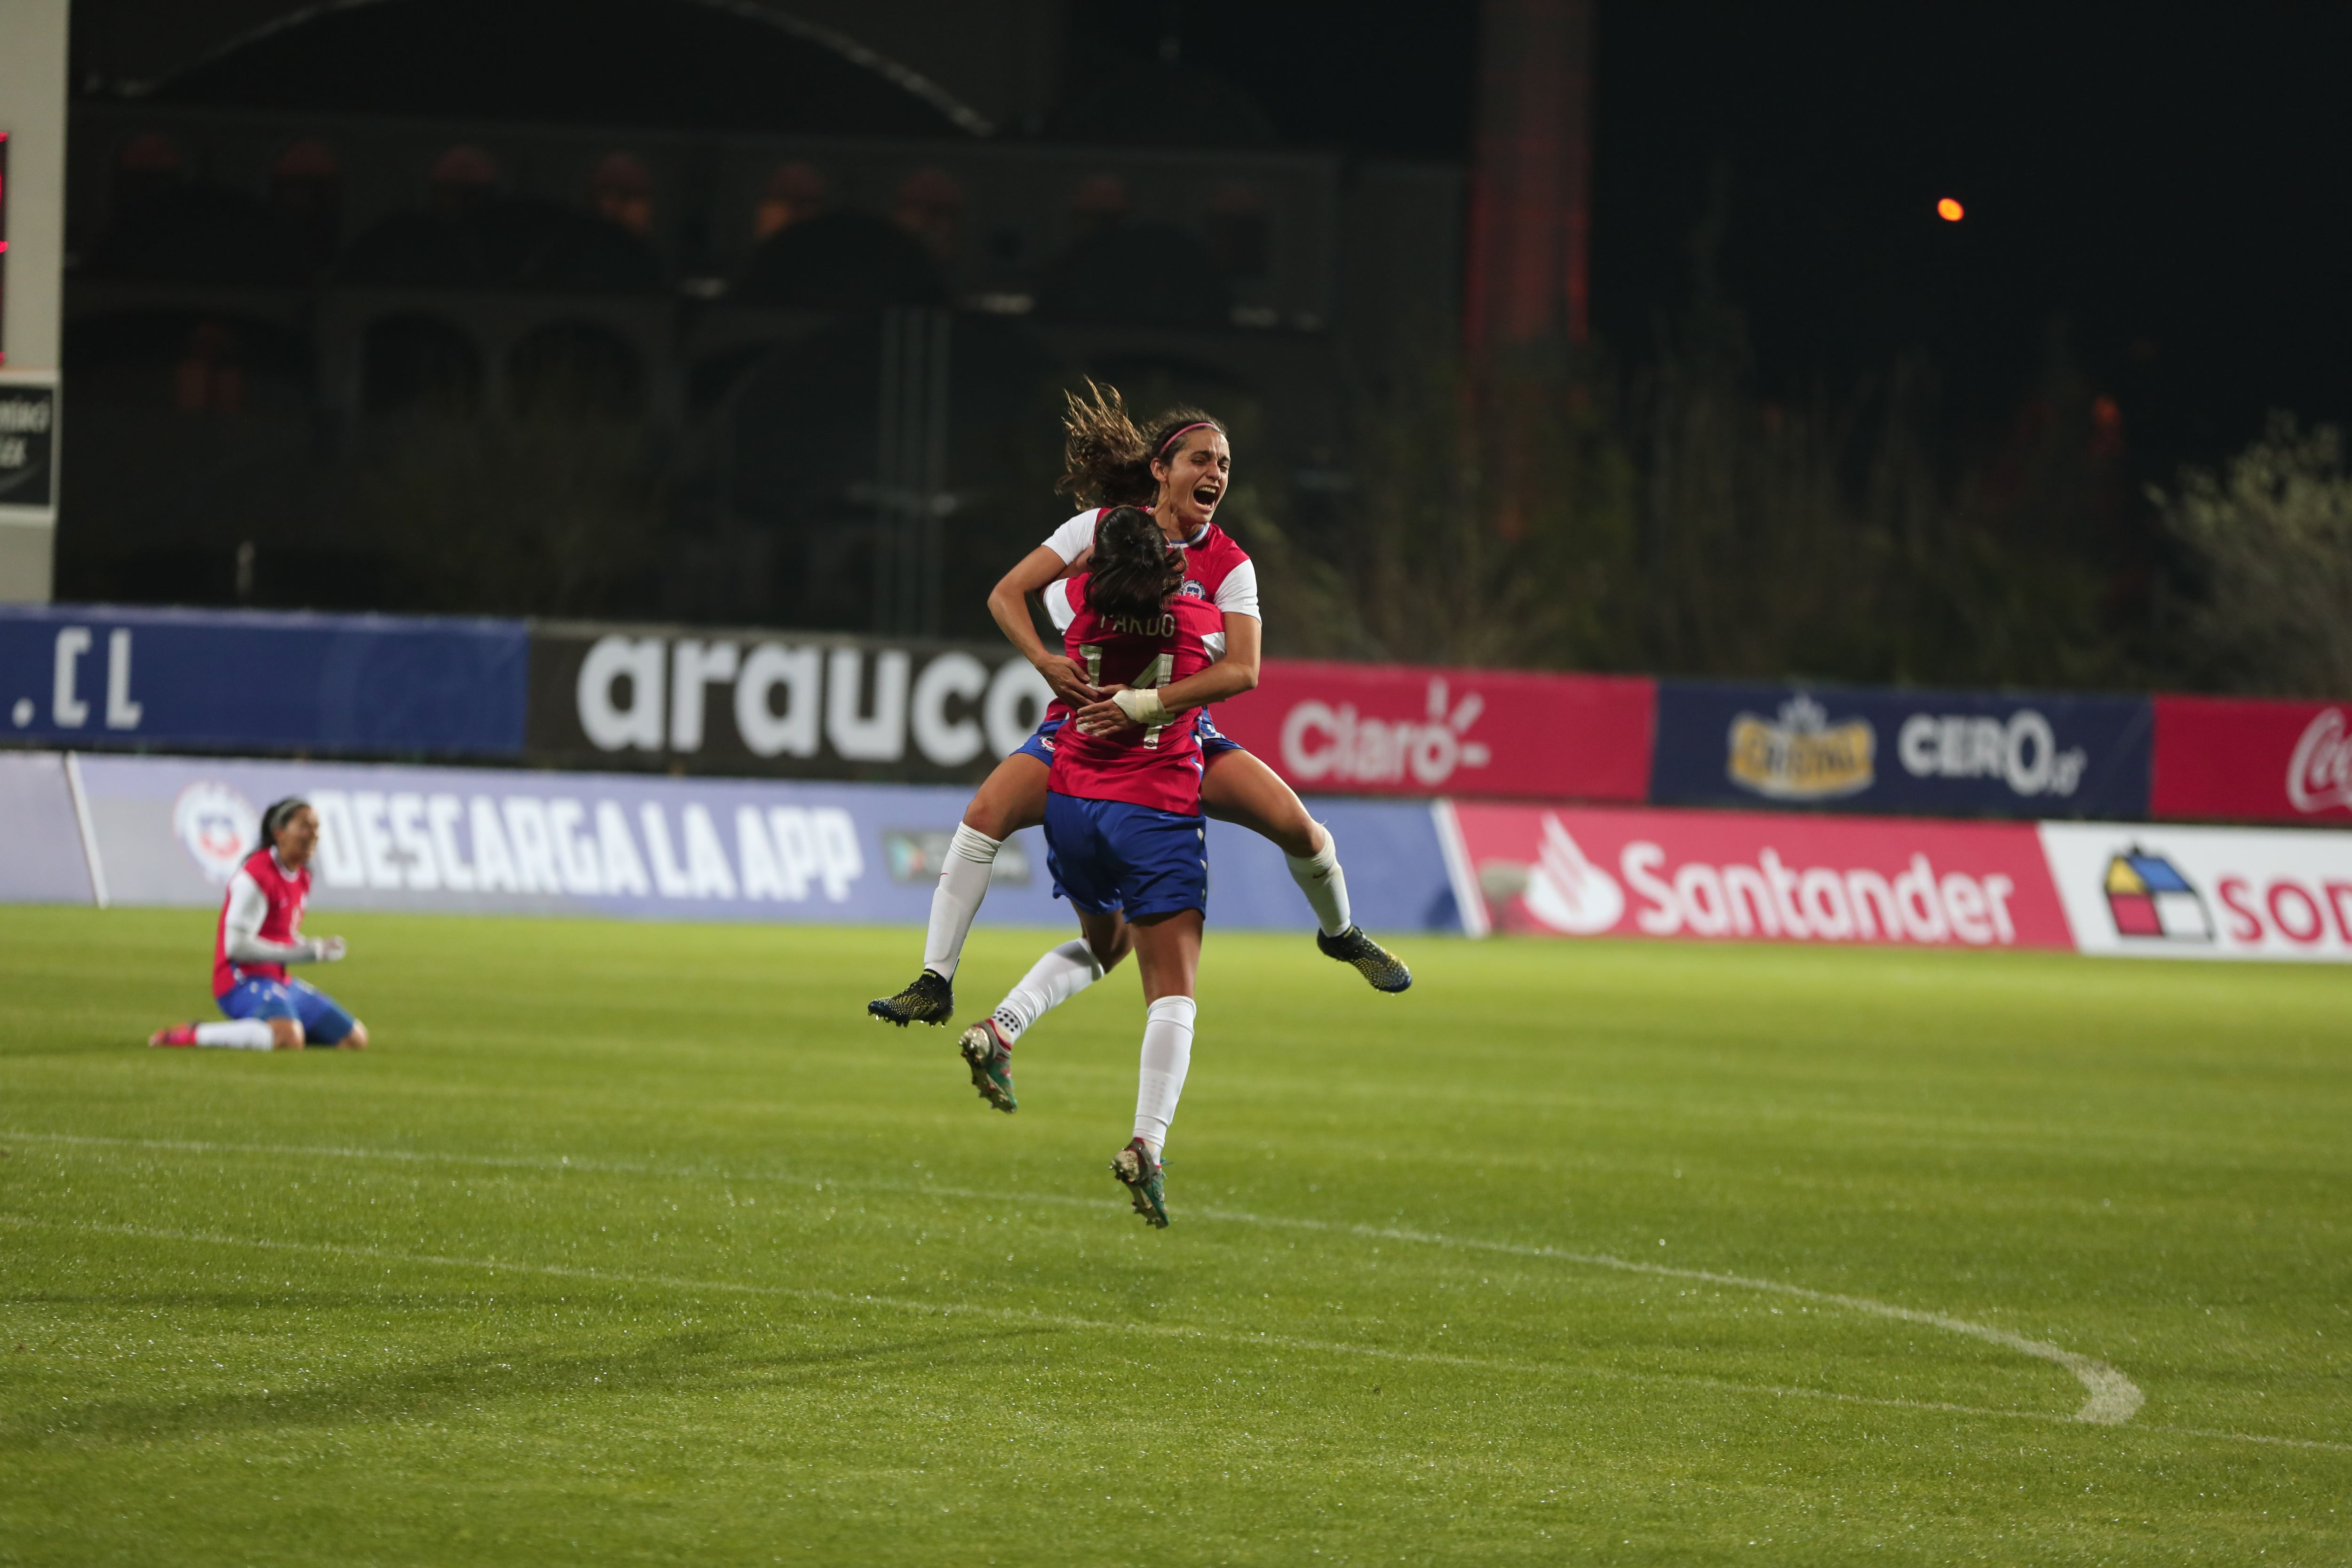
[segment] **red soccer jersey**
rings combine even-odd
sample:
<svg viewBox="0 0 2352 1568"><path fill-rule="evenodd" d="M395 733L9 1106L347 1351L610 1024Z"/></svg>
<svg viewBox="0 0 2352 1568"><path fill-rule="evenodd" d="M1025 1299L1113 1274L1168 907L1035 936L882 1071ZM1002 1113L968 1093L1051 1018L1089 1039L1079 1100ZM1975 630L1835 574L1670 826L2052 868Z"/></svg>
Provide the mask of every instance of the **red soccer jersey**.
<svg viewBox="0 0 2352 1568"><path fill-rule="evenodd" d="M246 979L259 978L282 981L288 978L285 965L273 963L239 963L230 961L226 950L226 928L230 910L242 900L249 905L257 895L266 907L257 934L262 940L289 943L300 940L300 926L311 879L307 867L289 874L280 868L271 851L260 847L248 856L232 879L216 929L213 990L217 997Z"/></svg>
<svg viewBox="0 0 2352 1568"><path fill-rule="evenodd" d="M1169 724L1140 730L1129 726L1108 736L1081 735L1075 724L1065 724L1056 738L1048 787L1054 792L1079 798L1126 802L1184 815L1198 815L1202 767L1196 727L1188 712ZM1145 617L1103 616L1084 604L1087 574L1071 580L1071 602L1078 607L1065 637L1066 652L1086 668L1090 684L1139 688L1166 686L1198 672L1213 662L1209 638L1223 635L1223 615L1207 602L1177 595L1161 612Z"/></svg>
<svg viewBox="0 0 2352 1568"><path fill-rule="evenodd" d="M1184 597L1215 606L1222 614L1228 611L1256 616L1259 612L1255 566L1247 553L1224 531L1211 522L1184 543L1184 579L1180 591ZM1111 508L1099 508L1075 515L1045 542L1068 563L1092 548L1094 531ZM1045 594L1049 618L1058 625L1065 624L1065 616L1082 605L1077 578L1065 578L1047 585ZM1045 721L1066 719L1069 708L1056 697L1047 707Z"/></svg>

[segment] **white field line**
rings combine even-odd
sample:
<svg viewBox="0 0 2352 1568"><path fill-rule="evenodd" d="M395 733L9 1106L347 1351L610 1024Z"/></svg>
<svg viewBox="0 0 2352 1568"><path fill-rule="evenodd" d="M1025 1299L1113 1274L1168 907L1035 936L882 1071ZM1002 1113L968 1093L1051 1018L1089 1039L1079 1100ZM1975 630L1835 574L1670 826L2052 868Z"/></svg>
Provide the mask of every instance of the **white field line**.
<svg viewBox="0 0 2352 1568"><path fill-rule="evenodd" d="M1990 1325L1855 1296L1744 1276L1662 1265L1538 1246L1464 1238L1404 1228L1257 1215L1208 1206L1192 1212L1210 1220L1492 1253L1698 1282L1785 1296L1971 1337L2060 1366L2080 1381L2088 1396L2071 1419L2109 1426L2128 1422L2145 1403L2143 1391L2111 1364ZM644 1165L527 1156L449 1155L340 1147L276 1146L9 1131L0 1136L50 1142L211 1153L238 1153L465 1163L504 1168L680 1175L731 1181L789 1179L687 1171ZM922 1184L889 1184L890 1189L1001 1202L1008 1195ZM1089 1207L1117 1206L1108 1201L1019 1195L1016 1202L1080 1203Z"/></svg>
<svg viewBox="0 0 2352 1568"><path fill-rule="evenodd" d="M1095 1319L1016 1309L791 1286L620 1272L579 1267L412 1253L343 1244L271 1239L131 1226L51 1221L34 1216L0 1214L0 1225L138 1240L322 1255L365 1261L524 1275L660 1289L793 1298L847 1307L871 1307L917 1314L976 1318L1018 1327L1038 1327L1192 1341L1530 1375L1672 1384L1726 1392L2061 1423L2073 1418L2054 1414L1846 1394L1790 1386L1751 1384L1698 1376L1524 1362L1441 1352L1405 1351L1263 1332Z"/></svg>
<svg viewBox="0 0 2352 1568"><path fill-rule="evenodd" d="M1752 1384L1698 1376L1396 1350L1261 1332L1080 1318L1037 1311L796 1287L617 1272L583 1268L409 1253L339 1244L288 1241L124 1226L79 1224L0 1214L0 1224L141 1240L315 1254L368 1261L523 1275L660 1289L793 1298L853 1308L866 1306L926 1316L978 1318L1015 1327L1039 1327L1192 1341L1527 1375L1671 1384L1746 1395L1797 1398L1897 1409L2074 1425L2079 1416L1941 1402L1870 1396L1795 1386ZM2352 1444L2146 1423L2135 1430L2281 1447L2352 1453Z"/></svg>

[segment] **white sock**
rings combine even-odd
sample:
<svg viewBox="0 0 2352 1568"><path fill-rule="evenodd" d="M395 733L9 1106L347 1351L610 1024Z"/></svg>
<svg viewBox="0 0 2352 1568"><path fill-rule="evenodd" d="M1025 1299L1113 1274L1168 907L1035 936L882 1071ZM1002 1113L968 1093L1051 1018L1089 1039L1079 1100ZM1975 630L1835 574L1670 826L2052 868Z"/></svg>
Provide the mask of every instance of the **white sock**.
<svg viewBox="0 0 2352 1568"><path fill-rule="evenodd" d="M268 1021L258 1019L245 1019L221 1022L199 1023L194 1029L196 1043L200 1047L208 1047L267 1051L274 1048L273 1034Z"/></svg>
<svg viewBox="0 0 2352 1568"><path fill-rule="evenodd" d="M1008 1045L1045 1014L1102 978L1106 972L1084 939L1068 942L1044 953L992 1014Z"/></svg>
<svg viewBox="0 0 2352 1568"><path fill-rule="evenodd" d="M1196 1005L1192 997L1168 996L1150 1004L1141 1047L1137 1105L1133 1136L1145 1142L1155 1159L1160 1156L1186 1079L1194 1032Z"/></svg>
<svg viewBox="0 0 2352 1568"><path fill-rule="evenodd" d="M1324 844L1315 855L1306 858L1284 857L1291 875L1308 901L1325 935L1337 937L1353 924L1344 873L1336 856L1336 839L1328 828L1318 824L1323 834Z"/></svg>
<svg viewBox="0 0 2352 1568"><path fill-rule="evenodd" d="M951 981L973 920L987 893L992 864L1003 843L960 823L951 839L932 900L927 933L924 967Z"/></svg>

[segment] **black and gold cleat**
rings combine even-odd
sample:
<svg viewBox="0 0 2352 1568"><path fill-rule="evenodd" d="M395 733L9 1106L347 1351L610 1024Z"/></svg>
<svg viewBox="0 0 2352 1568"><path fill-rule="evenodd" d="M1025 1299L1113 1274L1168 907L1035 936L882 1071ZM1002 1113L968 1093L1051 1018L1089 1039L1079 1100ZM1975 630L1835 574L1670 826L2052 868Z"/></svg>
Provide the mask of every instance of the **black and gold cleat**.
<svg viewBox="0 0 2352 1568"><path fill-rule="evenodd" d="M1351 925L1336 938L1317 931L1317 946L1326 956L1354 966L1377 991L1391 994L1404 992L1412 984L1409 967L1356 926Z"/></svg>
<svg viewBox="0 0 2352 1568"><path fill-rule="evenodd" d="M915 1021L935 1026L952 1021L953 999L950 981L926 968L912 984L893 996L869 1001L866 1011L877 1019L903 1027Z"/></svg>

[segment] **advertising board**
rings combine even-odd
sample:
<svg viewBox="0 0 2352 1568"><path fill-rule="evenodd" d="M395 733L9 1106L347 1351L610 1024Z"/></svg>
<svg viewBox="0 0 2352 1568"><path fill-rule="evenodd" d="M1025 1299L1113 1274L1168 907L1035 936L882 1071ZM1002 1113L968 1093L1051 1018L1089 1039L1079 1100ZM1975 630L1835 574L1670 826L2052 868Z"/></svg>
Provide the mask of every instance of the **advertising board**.
<svg viewBox="0 0 2352 1568"><path fill-rule="evenodd" d="M91 746L335 751L394 754L512 756L522 748L527 655L526 628L518 621L142 609L78 605L0 605L0 735L21 742Z"/></svg>
<svg viewBox="0 0 2352 1568"><path fill-rule="evenodd" d="M799 783L165 756L82 755L79 760L99 864L116 903L216 907L228 879L257 841L260 811L274 798L299 794L316 805L321 824L313 904L322 912L351 909L598 915L635 918L922 925L944 851L969 796L962 787ZM1453 929L1457 922L1445 868L1425 806L1326 800L1316 808L1345 847L1359 919L1376 929ZM1211 825L1211 921L1223 926L1306 930L1313 922L1276 848L1244 829ZM1041 834L1016 834L998 858L984 921L1063 928L1073 924L1068 904L1053 900ZM0 863L0 897L17 897L8 868Z"/></svg>
<svg viewBox="0 0 2352 1568"><path fill-rule="evenodd" d="M1590 809L1462 803L1440 807L1462 897L1496 930L1552 935L2055 949L2072 945L2065 916L2053 891L2035 830L2031 825L1790 817L1762 813Z"/></svg>
<svg viewBox="0 0 2352 1568"><path fill-rule="evenodd" d="M2154 700L2156 735L2151 813L2159 819L2192 818L2301 823L2342 822L2352 818L2352 704L2158 695Z"/></svg>
<svg viewBox="0 0 2352 1568"><path fill-rule="evenodd" d="M1966 816L2142 816L2147 812L2153 720L2147 699L1814 688L1665 681L1659 684L1651 799L1660 804L1805 807Z"/></svg>
<svg viewBox="0 0 2352 1568"><path fill-rule="evenodd" d="M1438 795L1637 802L1647 793L1654 681L1634 678L1268 659L1256 689L1215 708L1216 722L1299 790L1421 796Z"/></svg>
<svg viewBox="0 0 2352 1568"><path fill-rule="evenodd" d="M36 903L89 903L101 901L90 877L89 858L75 806L65 758L52 752L0 753L0 901Z"/></svg>
<svg viewBox="0 0 2352 1568"><path fill-rule="evenodd" d="M1041 676L1007 645L965 647L820 636L545 623L531 627L529 750L533 760L565 765L681 768L685 771L819 778L976 779L1027 737L1052 697Z"/></svg>
<svg viewBox="0 0 2352 1568"><path fill-rule="evenodd" d="M2081 952L2124 956L2352 962L2352 833L2097 823L2042 825L2040 833L2055 885Z"/></svg>

